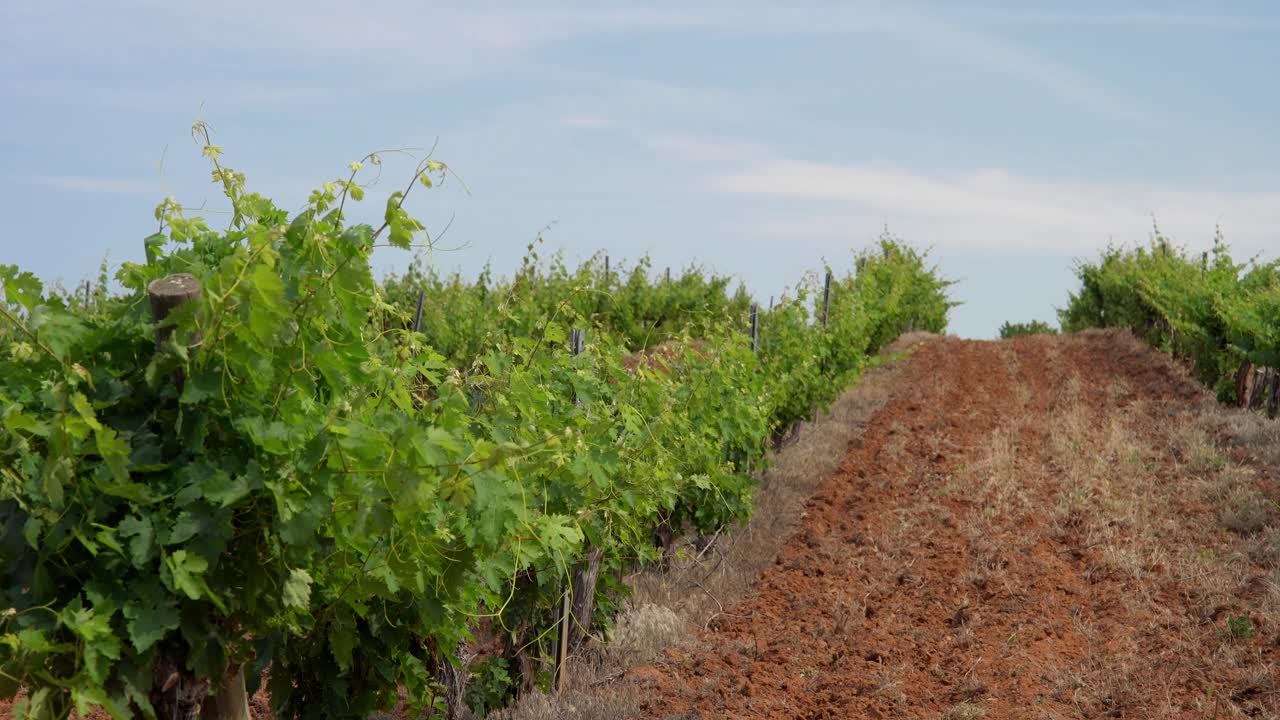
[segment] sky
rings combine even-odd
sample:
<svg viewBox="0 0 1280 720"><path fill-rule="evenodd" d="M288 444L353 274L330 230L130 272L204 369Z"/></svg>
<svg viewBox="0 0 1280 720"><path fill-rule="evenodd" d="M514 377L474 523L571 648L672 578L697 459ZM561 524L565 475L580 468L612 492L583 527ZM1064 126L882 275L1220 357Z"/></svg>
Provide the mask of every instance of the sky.
<svg viewBox="0 0 1280 720"><path fill-rule="evenodd" d="M604 250L616 261L648 254L655 268L693 263L739 279L763 302L827 262L841 269L885 229L923 249L955 284L951 333L992 338L1003 321L1052 320L1074 286L1073 264L1109 244L1143 243L1154 228L1194 250L1208 247L1218 227L1237 253L1274 255L1280 206L1280 96L1273 91L1280 54L1280 9L1267 2L853 2L825 3L685 2L347 2L272 0L69 2L6 0L0 8L0 259L69 285L96 274L100 261L141 260L156 204L169 195L221 226L229 216L189 130L197 118L209 122L226 164L247 174L249 187L297 210L313 187L346 174L346 164L378 149L430 148L461 177L410 199L408 208L444 237L430 259L444 269L511 271L535 235L573 260ZM412 174L414 160L392 152L354 220L379 219L385 196ZM383 272L407 266L409 254L380 250L374 261Z"/></svg>

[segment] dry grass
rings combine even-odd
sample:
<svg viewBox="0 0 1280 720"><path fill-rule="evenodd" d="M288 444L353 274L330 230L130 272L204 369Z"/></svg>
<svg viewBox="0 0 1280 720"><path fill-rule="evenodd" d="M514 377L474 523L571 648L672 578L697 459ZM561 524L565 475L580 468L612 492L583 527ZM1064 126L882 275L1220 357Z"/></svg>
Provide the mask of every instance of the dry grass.
<svg viewBox="0 0 1280 720"><path fill-rule="evenodd" d="M985 455L974 469L985 478L980 491L984 505L983 514L989 520L1006 515L1018 508L1026 508L1025 499L1021 496L1018 469L1019 448L1017 443L1018 433L1017 428L1001 427L993 432L986 446Z"/></svg>
<svg viewBox="0 0 1280 720"><path fill-rule="evenodd" d="M1280 532L1275 530L1277 506L1261 485L1263 473L1234 462L1227 444L1246 447L1253 458L1280 461L1280 425L1211 404L1190 413L1176 401L1143 400L1126 381L1118 380L1104 390L1109 408L1125 407L1124 413L1096 411L1074 383L1065 383L1058 391L1050 450L1059 481L1052 521L1057 539L1076 548L1084 558L1086 578L1094 583L1107 579L1123 583L1125 612L1172 638L1184 662L1203 663L1205 675L1242 678L1204 702L1205 717L1270 717L1259 703L1273 692L1274 670L1226 631L1229 618L1249 617L1255 627L1273 627L1280 618L1280 571ZM1158 717L1173 689L1163 686L1162 661L1139 653L1137 649L1093 653L1093 661L1063 672L1055 684L1055 698L1073 704L1084 717L1127 716L1141 708L1144 716ZM1197 606L1191 617L1172 612L1159 598L1172 586ZM1085 623L1076 630L1100 648L1108 642L1106 628ZM1273 568L1270 579L1259 579L1257 566ZM1194 536L1203 544L1189 547L1187 541ZM1169 369L1176 383L1179 371Z"/></svg>
<svg viewBox="0 0 1280 720"><path fill-rule="evenodd" d="M1275 570L1280 569L1280 528L1269 528L1254 538L1247 551L1251 560L1260 565Z"/></svg>
<svg viewBox="0 0 1280 720"><path fill-rule="evenodd" d="M979 720L985 716L985 710L980 706L976 704L968 702L962 702L948 709L941 714L939 720Z"/></svg>
<svg viewBox="0 0 1280 720"><path fill-rule="evenodd" d="M1245 448L1256 454L1260 461L1270 466L1280 466L1280 421L1269 420L1259 413L1219 406L1206 414L1220 426L1232 445Z"/></svg>
<svg viewBox="0 0 1280 720"><path fill-rule="evenodd" d="M611 687L612 692L579 692L558 696L535 693L525 697L511 707L489 715L490 720L617 720L634 713L639 701L637 691L624 684L618 684Z"/></svg>
<svg viewBox="0 0 1280 720"><path fill-rule="evenodd" d="M1173 447L1181 457L1186 472L1201 476L1210 475L1223 469L1226 465L1226 459L1208 433L1204 422L1193 419L1176 425L1169 433L1169 438Z"/></svg>
<svg viewBox="0 0 1280 720"><path fill-rule="evenodd" d="M1061 701L1072 703L1083 717L1131 717L1129 711L1139 708L1150 708L1159 688L1152 685L1149 679L1159 675L1153 675L1159 662L1125 651L1113 653L1096 653L1076 670L1065 673L1056 684L1055 693Z"/></svg>
<svg viewBox="0 0 1280 720"><path fill-rule="evenodd" d="M834 475L871 415L888 400L893 376L912 347L936 337L927 333L907 333L881 352L881 363L833 403L829 411L811 422L801 424L790 442L775 453L769 468L760 479L752 519L743 527L725 529L711 544L700 548L691 537L681 542L666 570L647 570L628 579L633 591L618 619L611 641L591 648L572 659L571 688L559 696L536 694L491 717L503 720L618 720L636 712L642 691L632 682L612 682L639 666L665 661L662 653L704 627L730 604L746 595L759 572L769 566L799 523L806 502L824 480ZM886 672L883 687L890 694L895 685L893 672Z"/></svg>
<svg viewBox="0 0 1280 720"><path fill-rule="evenodd" d="M1271 503L1255 490L1245 487L1236 487L1223 501L1220 510L1221 524L1227 529L1240 535L1251 535L1259 532L1267 526L1272 516Z"/></svg>
<svg viewBox="0 0 1280 720"><path fill-rule="evenodd" d="M665 648L676 645L687 636L688 630L685 620L669 607L651 604L645 604L632 607L618 618L610 642L600 649L609 664L624 667L635 660L657 658Z"/></svg>
<svg viewBox="0 0 1280 720"><path fill-rule="evenodd" d="M1218 573L1215 599L1225 604L1247 597L1248 613L1260 627L1271 629L1277 643L1280 639L1273 630L1280 622L1280 442L1280 421L1270 420L1255 412L1218 406L1201 413L1201 423L1208 433L1216 433L1227 447L1254 459L1257 469L1236 464L1229 459L1212 482L1202 489L1203 496L1217 514L1220 526L1234 534L1225 538L1224 564L1229 568ZM1279 675L1273 673L1265 696L1275 693ZM1265 574L1258 575L1255 568L1265 569Z"/></svg>
<svg viewBox="0 0 1280 720"><path fill-rule="evenodd" d="M873 694L884 699L895 707L905 706L907 698L903 690L905 684L905 680L910 668L902 664L890 665L880 661L871 672L874 685Z"/></svg>
<svg viewBox="0 0 1280 720"><path fill-rule="evenodd" d="M1277 526L1280 507L1276 503L1275 463L1280 463L1280 424L1259 414L1220 406L1210 406L1167 431L1172 451L1182 457L1190 485L1218 528L1229 532L1215 535L1207 547L1174 561L1172 571L1197 597L1203 606L1201 620L1209 622L1218 608L1229 607L1260 620L1260 626L1273 627L1280 619L1280 531ZM1231 447L1261 462L1261 471L1251 465L1238 464L1231 459ZM1271 578L1257 575L1258 567L1271 571ZM1246 670L1253 670L1247 659L1241 660Z"/></svg>

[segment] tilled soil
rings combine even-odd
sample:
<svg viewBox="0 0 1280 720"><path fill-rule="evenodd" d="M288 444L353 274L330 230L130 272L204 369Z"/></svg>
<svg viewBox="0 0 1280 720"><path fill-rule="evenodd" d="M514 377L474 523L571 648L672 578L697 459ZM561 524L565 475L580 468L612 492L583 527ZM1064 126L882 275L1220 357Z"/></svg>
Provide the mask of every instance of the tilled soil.
<svg viewBox="0 0 1280 720"><path fill-rule="evenodd" d="M1256 466L1245 447L1232 449L1212 400L1177 367L1124 333L1094 333L990 343L940 338L917 349L892 400L875 415L839 470L810 500L802 523L745 601L726 607L694 642L667 650L665 661L630 672L628 682L644 687L643 713L651 718L1187 718L1280 717L1280 640L1276 625L1280 594L1275 502L1280 497L1273 469Z"/></svg>

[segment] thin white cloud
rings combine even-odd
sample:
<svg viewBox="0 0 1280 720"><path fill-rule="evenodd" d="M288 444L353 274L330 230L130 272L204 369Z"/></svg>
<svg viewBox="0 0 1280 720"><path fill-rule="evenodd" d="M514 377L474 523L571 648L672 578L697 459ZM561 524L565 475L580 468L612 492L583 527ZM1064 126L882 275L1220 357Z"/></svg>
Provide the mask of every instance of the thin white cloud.
<svg viewBox="0 0 1280 720"><path fill-rule="evenodd" d="M100 107L144 109L150 112L188 112L194 115L203 105L221 111L277 111L331 105L350 101L347 94L334 88L281 86L247 84L234 86L196 88L181 86L141 89L129 88L119 89L95 88L87 93L87 97Z"/></svg>
<svg viewBox="0 0 1280 720"><path fill-rule="evenodd" d="M1119 116L1131 120L1142 120L1147 126L1164 121L1164 115L1129 96L1121 94L1072 67L1027 48L1003 41L965 25L923 13L904 16L904 20L913 30L918 39L930 47L946 51L958 57L981 63L1001 74L1026 80L1070 104L1103 117L1112 118Z"/></svg>
<svg viewBox="0 0 1280 720"><path fill-rule="evenodd" d="M26 184L45 186L67 191L103 194L137 194L164 195L165 189L160 182L146 180L111 178L100 178L80 176L34 176L18 179Z"/></svg>
<svg viewBox="0 0 1280 720"><path fill-rule="evenodd" d="M1163 232L1188 245L1203 246L1211 241L1215 226L1222 225L1232 243L1246 249L1264 248L1274 227L1280 227L1280 190L1228 192L1200 188L1158 187L1102 181L1091 183L1034 179L999 170L982 170L960 174L927 174L896 168L771 160L745 170L722 173L712 181L719 192L776 199L767 209L757 205L749 217L734 222L736 230L782 236L798 234L836 238L856 229L883 224L908 229L941 246L1076 253L1091 251L1113 240L1131 243L1145 239L1157 219Z"/></svg>
<svg viewBox="0 0 1280 720"><path fill-rule="evenodd" d="M608 127L613 124L611 120L605 116L593 114L570 114L560 118L561 124L568 127L577 128L599 128Z"/></svg>
<svg viewBox="0 0 1280 720"><path fill-rule="evenodd" d="M792 5L707 0L683 5L663 3L616 5L557 0L531 5L514 2L476 3L462 9L407 0L362 5L334 0L284 0L264 4L255 0L226 0L216 3L163 3L147 1L124 4L20 3L11 9L12 42L0 54L17 68L35 68L38 62L88 55L114 58L158 50L252 52L290 66L304 67L319 59L330 65L336 60L397 71L360 76L360 89L394 90L409 82L438 82L499 70L521 61L538 48L582 37L606 34L679 33L735 34L770 37L888 33L903 36L925 48L940 49L1003 74L1027 80L1068 102L1098 113L1148 119L1160 116L1066 65L978 30L973 20L955 19L908 4L864 2Z"/></svg>
<svg viewBox="0 0 1280 720"><path fill-rule="evenodd" d="M1042 25L1129 26L1162 27L1189 27L1206 30L1272 30L1280 26L1280 17L1215 13L1198 13L1178 11L1135 11L1091 12L1044 10L1030 10L1018 8L979 8L969 7L959 11L958 16L970 21L996 25Z"/></svg>
<svg viewBox="0 0 1280 720"><path fill-rule="evenodd" d="M770 156L771 152L766 146L749 142L727 141L710 141L687 135L674 134L654 137L647 140L647 146L651 150L696 163L746 163L757 162Z"/></svg>

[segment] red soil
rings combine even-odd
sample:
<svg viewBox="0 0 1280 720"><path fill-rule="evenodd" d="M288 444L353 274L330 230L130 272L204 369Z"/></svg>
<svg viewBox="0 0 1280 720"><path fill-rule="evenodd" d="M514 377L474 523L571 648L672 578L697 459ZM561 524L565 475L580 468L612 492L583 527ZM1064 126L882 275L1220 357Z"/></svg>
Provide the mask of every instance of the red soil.
<svg viewBox="0 0 1280 720"><path fill-rule="evenodd" d="M811 499L802 525L758 582L754 596L724 611L691 647L668 650L668 662L632 670L631 681L645 688L644 712L652 718L973 718L1146 717L1280 717L1276 670L1280 647L1275 618L1262 612L1266 584L1280 580L1273 567L1243 562L1243 592L1207 593L1174 569L1182 555L1243 542L1217 528L1215 514L1185 484L1186 468L1169 445L1168 429L1205 409L1204 392L1163 359L1121 334L1092 333L1069 338L1034 338L1005 343L939 340L917 349L894 398L874 417L840 469ZM1082 439L1103 442L1108 427L1131 433L1141 459L1134 476L1161 478L1149 523L1134 525L1145 504L1140 493L1109 492L1118 508L1095 504L1081 514L1059 512L1072 482L1067 471L1073 455L1054 435L1071 412L1084 419ZM1226 618L1248 614L1254 630L1250 638L1225 638ZM1164 547L1135 559L1130 573L1118 558L1144 540ZM1082 459L1104 449L1087 443L1075 450ZM993 482L1004 462L1012 483ZM1270 499L1278 498L1274 478L1265 481Z"/></svg>

